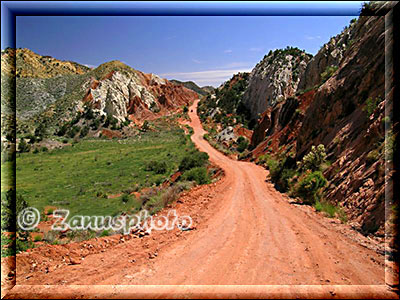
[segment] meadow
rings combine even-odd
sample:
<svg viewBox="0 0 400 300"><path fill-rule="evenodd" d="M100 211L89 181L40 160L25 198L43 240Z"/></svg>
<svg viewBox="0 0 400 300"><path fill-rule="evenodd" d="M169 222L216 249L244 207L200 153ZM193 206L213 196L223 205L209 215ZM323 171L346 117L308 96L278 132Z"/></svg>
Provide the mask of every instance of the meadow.
<svg viewBox="0 0 400 300"><path fill-rule="evenodd" d="M122 139L84 139L77 143L58 149L35 153L31 152L18 154L16 161L16 185L17 195L21 195L29 205L34 207L43 212L46 206L68 209L72 215L78 214L87 215L116 215L121 212L136 210L140 209L141 203L132 193L147 187L158 186L178 170L179 165L186 153L193 151L194 146L189 137L185 135L183 130L175 125L160 121L150 130L132 138ZM154 169L153 165L163 165L162 169ZM10 167L5 164L2 168Z"/></svg>

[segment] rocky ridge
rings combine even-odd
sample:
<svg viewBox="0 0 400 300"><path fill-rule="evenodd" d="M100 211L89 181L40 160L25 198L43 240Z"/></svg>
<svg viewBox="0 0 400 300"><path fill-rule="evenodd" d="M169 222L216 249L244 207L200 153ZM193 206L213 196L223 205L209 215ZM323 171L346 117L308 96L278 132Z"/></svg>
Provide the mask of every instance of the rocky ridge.
<svg viewBox="0 0 400 300"><path fill-rule="evenodd" d="M98 115L114 118L120 123L130 119L131 121L138 120L142 123L144 119L165 115L183 106L187 106L193 100L198 98L198 94L182 85L176 85L154 74L146 74L132 68L118 61L112 61L91 69L73 62L63 62L51 57L44 57L27 49L8 49L2 52L2 88L2 97L2 101L8 99L12 100L7 91L13 81L6 78L13 78L13 62L16 58L16 100L17 134L25 134L33 131L38 124L42 124L52 132L67 122L75 118L78 113L83 113L89 106Z"/></svg>
<svg viewBox="0 0 400 300"><path fill-rule="evenodd" d="M297 89L300 79L303 74L310 59L311 55L304 52L296 48L287 47L286 49L278 49L274 51L270 51L253 69L249 77L249 85L244 94L243 98L243 102L250 110L252 117L256 118L266 110L269 106L273 106L278 102L282 101L286 98L293 95Z"/></svg>
<svg viewBox="0 0 400 300"><path fill-rule="evenodd" d="M265 153L271 152L292 155L297 162L310 151L312 145L324 144L331 165L323 173L330 184L323 191L326 200L343 208L353 226L366 234L372 233L383 237L385 221L385 184L391 177L391 171L385 172L385 154L393 151L384 144L393 144L393 134L390 130L385 133L385 126L390 120L385 115L385 106L392 107L385 99L385 34L384 19L380 17L370 17L364 16L353 22L340 34L330 40L308 64L301 78L295 97L288 97L280 104L266 110L261 117L252 137L252 144L255 148L250 156L256 159ZM324 73L327 68L333 68L330 74Z"/></svg>

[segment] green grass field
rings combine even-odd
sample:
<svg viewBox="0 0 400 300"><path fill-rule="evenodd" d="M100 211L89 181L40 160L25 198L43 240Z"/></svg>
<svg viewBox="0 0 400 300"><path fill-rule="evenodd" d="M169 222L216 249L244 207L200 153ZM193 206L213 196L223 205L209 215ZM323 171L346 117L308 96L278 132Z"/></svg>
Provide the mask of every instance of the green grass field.
<svg viewBox="0 0 400 300"><path fill-rule="evenodd" d="M121 212L135 209L140 209L140 205L134 196L129 196L129 200L126 199L126 194L141 188L160 184L177 170L180 162L186 153L195 147L187 136L185 136L183 130L174 125L170 125L160 120L156 126L158 131L149 131L134 138L118 140L96 139L85 139L76 144L47 152L33 153L24 153L17 155L16 166L16 182L17 194L22 195L29 205L43 211L46 206L53 206L70 210L71 215L115 215ZM167 163L167 171L163 174L146 170L148 165L151 161ZM107 199L109 195L121 194L118 198ZM1 166L2 170L8 167L9 162Z"/></svg>

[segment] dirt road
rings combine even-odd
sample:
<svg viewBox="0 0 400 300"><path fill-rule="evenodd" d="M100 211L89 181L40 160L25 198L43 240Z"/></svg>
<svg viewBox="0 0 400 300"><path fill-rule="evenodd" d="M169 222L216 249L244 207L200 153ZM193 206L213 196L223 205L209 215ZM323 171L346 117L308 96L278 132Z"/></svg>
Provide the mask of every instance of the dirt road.
<svg viewBox="0 0 400 300"><path fill-rule="evenodd" d="M327 297L345 291L341 296L353 297L362 293L364 285L379 285L375 287L366 287L368 295L381 294L385 289L385 267L384 256L366 248L340 232L335 226L331 225L332 220L315 213L310 207L298 206L289 203L289 199L275 190L271 184L266 182L267 172L264 168L251 163L231 160L210 146L202 137L204 132L196 113L197 101L191 108L190 117L194 132L192 139L199 149L208 153L211 161L221 167L226 176L216 184L198 188L186 195L176 206L177 212L190 214L195 222L196 230L184 232L157 232L145 238L128 240L104 251L88 255L78 264L61 265L45 272L38 272L28 268L17 270L17 283L22 286L14 288L14 297L20 296L27 284L41 284L81 285L186 285L181 287L160 287L157 294L146 293L148 288L119 287L108 297L141 291L141 295L163 295L169 291L177 293L191 292L195 296L227 292L223 287L205 287L196 294L197 287L187 291L187 285L254 285L258 290L236 287L238 294L263 297L271 291L278 295L300 295L286 285L295 285L310 298L310 288L299 285L317 285L337 286L336 291L321 295ZM79 251L66 246L52 246L59 250L46 255L65 255L66 251ZM30 255L17 257L17 265L29 265ZM74 286L77 295L87 295L91 289ZM47 292L51 294L59 292L58 288ZM101 294L98 287L91 290ZM147 256L147 252L155 253L152 257ZM53 264L46 259L48 265Z"/></svg>

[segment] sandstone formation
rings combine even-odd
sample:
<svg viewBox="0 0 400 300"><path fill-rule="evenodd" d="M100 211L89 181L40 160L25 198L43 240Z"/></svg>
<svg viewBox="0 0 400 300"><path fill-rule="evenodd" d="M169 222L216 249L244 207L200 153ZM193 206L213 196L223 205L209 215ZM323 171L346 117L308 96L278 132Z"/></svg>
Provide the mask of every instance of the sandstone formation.
<svg viewBox="0 0 400 300"><path fill-rule="evenodd" d="M104 79L100 80L92 78L86 84L88 87L87 93L83 99L83 103L90 103L94 111L100 113L100 115L110 115L121 121L125 121L129 114L139 118L152 113L157 113L162 114L181 106L190 104L190 102L198 97L194 91L188 89L183 86L177 86L164 79L154 74L145 74L135 70L131 72L112 71L106 75Z"/></svg>
<svg viewBox="0 0 400 300"><path fill-rule="evenodd" d="M253 69L249 78L249 85L244 94L243 99L244 104L250 109L252 117L256 118L265 111L268 107L273 106L278 102L282 101L287 97L292 96L295 92L309 60L312 56L296 48L289 48L272 51L261 60Z"/></svg>
<svg viewBox="0 0 400 300"><path fill-rule="evenodd" d="M393 151L385 146L385 125L389 120L385 115L385 106L392 107L385 99L385 25L383 17L360 17L358 21L354 22L340 34L324 45L318 53L310 62L301 78L296 97L287 97L280 104L268 108L262 115L252 137L253 157L258 157L268 149L277 152L294 153L295 159L299 160L310 151L312 145L324 144L331 165L323 172L329 183L324 192L324 197L329 201L343 208L352 224L364 233L384 234L385 214L385 180L390 180L391 174L390 170L385 174L385 153ZM321 76L326 66L338 66L326 81L322 81ZM386 134L386 144L392 144L394 138L390 129ZM305 93L302 89L309 89Z"/></svg>

